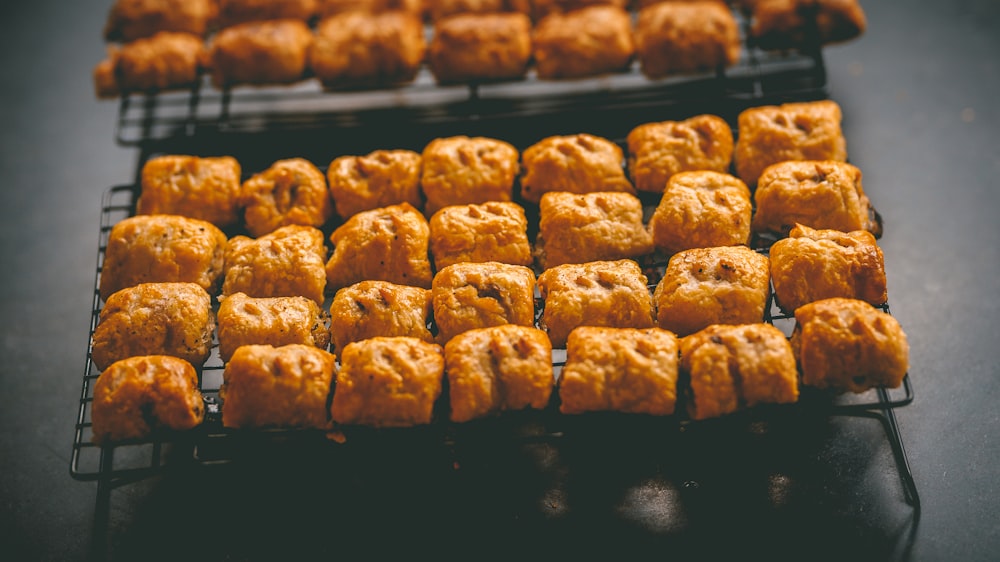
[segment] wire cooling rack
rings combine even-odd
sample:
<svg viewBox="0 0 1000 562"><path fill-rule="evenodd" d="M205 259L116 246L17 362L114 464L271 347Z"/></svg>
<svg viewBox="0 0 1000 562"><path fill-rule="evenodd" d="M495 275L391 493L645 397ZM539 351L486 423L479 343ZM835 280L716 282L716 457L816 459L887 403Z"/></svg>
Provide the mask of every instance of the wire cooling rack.
<svg viewBox="0 0 1000 562"><path fill-rule="evenodd" d="M91 409L94 385L100 373L92 364L88 346L70 465L71 476L79 480L100 482L111 486L149 477L161 471L172 458L209 465L229 463L244 450L264 441L284 440L320 443L332 440L382 438L386 435L406 435L405 439L420 439L432 446L453 444L492 423L488 433L525 441L557 440L594 417L602 418L602 423L621 426L624 431L636 431L635 417L622 415L598 416L561 416L555 406L541 411L509 414L491 422L467 425L446 423L446 415L437 415L438 421L426 427L397 430L356 429L334 434L316 430L235 430L222 427L218 394L224 369L216 339L211 356L199 372L200 385L206 404L206 418L202 425L188 432L159 434L148 440L103 447L91 443ZM908 374L898 389L877 388L863 394L833 395L804 386L797 404L760 407L708 423L732 423L738 432L742 424L792 416L866 417L878 420L890 445L907 502L919 506L919 498L894 412L915 400L913 387ZM97 290L109 233L115 223L134 214L138 185L122 185L107 190L102 201L98 254L90 329L91 336L97 325L102 303ZM680 414L666 419L642 419L642 431L654 430L671 434L701 422L689 422ZM790 337L796 320L777 306L772 297L763 320L777 327ZM640 262L650 281L649 289L653 291L665 264L654 257ZM557 375L564 362L565 350L557 349L553 353L553 363ZM767 253L766 243L755 245L758 252ZM329 441L329 448L340 445ZM881 309L890 312L887 303Z"/></svg>
<svg viewBox="0 0 1000 562"><path fill-rule="evenodd" d="M750 19L740 8L732 7L741 31L741 48L737 64L709 72L678 75L660 79L650 79L642 74L638 60L624 71L587 78L555 80L539 79L532 69L520 80L502 82L439 85L425 64L412 83L394 88L365 91L329 91L313 78L291 85L269 86L241 86L219 90L205 76L188 90L127 94L120 98L114 139L122 146L135 146L208 134L238 134L309 130L350 131L389 127L395 129L478 121L501 122L506 120L565 115L592 116L595 112L608 113L624 110L661 109L696 104L747 106L771 100L800 100L821 97L826 94L827 78L821 45L804 45L798 49L778 51L758 48L749 32Z"/></svg>

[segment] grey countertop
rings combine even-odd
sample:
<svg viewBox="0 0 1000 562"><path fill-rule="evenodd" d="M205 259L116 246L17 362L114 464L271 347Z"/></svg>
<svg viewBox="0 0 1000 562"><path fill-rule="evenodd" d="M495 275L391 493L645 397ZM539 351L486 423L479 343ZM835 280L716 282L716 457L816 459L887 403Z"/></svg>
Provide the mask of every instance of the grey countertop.
<svg viewBox="0 0 1000 562"><path fill-rule="evenodd" d="M251 560L319 557L378 558L410 554L449 558L539 557L676 558L994 560L1000 552L1000 460L1000 327L1000 220L1000 112L996 101L1000 86L1000 4L992 0L864 2L870 26L863 38L825 50L830 97L842 105L850 159L863 171L865 189L885 219L884 249L892 310L909 335L915 401L895 411L922 503L918 512L904 502L895 465L878 424L866 419L826 420L757 441L730 441L724 433L666 439L621 438L595 430L599 442L568 444L557 459L500 440L425 456L409 445L342 456L271 449L210 470L182 462L158 476L116 488L110 498L107 532L94 537L96 483L73 480L68 471L90 320L101 196L109 186L133 182L142 153L114 142L117 103L94 99L90 69L104 55L100 32L110 2L45 1L8 4L0 25L3 56L0 253L4 266L0 299L5 405L0 411L0 547L9 560L82 560L103 546L118 560ZM666 472L683 482L687 469L707 473L700 491L682 492L642 484ZM772 474L762 482L743 475ZM559 495L544 491L556 481Z"/></svg>

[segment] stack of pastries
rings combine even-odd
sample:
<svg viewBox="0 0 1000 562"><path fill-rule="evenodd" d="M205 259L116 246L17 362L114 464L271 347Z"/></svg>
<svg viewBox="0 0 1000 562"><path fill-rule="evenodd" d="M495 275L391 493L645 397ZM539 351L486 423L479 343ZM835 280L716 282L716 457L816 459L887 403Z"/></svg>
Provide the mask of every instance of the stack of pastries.
<svg viewBox="0 0 1000 562"><path fill-rule="evenodd" d="M863 33L866 19L856 0L758 0L729 4L720 0L675 0L627 2L623 0L116 0L109 13L103 37L109 42L108 56L93 69L97 97L111 98L129 94L191 88L207 74L215 88L294 84L313 78L329 90L390 88L412 83L425 66L438 84L464 84L525 79L532 70L541 81L584 78L628 71L634 65L649 79L713 72L737 64L747 38L742 38L737 13L752 21L751 38L755 47L776 50L807 48L816 37L821 44L845 41Z"/></svg>
<svg viewBox="0 0 1000 562"><path fill-rule="evenodd" d="M433 139L422 151L390 150L334 158L324 170L303 159L281 160L266 170L245 174L233 158L164 155L146 161L135 215L118 223L109 232L98 289L103 305L93 336L92 361L102 371L93 400L95 442L141 438L158 429L186 430L197 424L200 390L177 360L200 372L216 343L223 370L221 422L228 428L373 426L402 427L431 423L441 415L458 424L515 410L555 408L565 414L602 411L709 419L761 404L796 402L803 385L838 393L899 386L908 368L908 341L897 321L886 312L886 276L871 209L857 168L847 163L838 105L831 100L749 108L740 115L739 135L717 115L638 125L621 143L585 133L545 137L521 150L500 139L461 136ZM796 320L789 335L770 323L772 306ZM565 350L565 365L553 363L553 350Z"/></svg>

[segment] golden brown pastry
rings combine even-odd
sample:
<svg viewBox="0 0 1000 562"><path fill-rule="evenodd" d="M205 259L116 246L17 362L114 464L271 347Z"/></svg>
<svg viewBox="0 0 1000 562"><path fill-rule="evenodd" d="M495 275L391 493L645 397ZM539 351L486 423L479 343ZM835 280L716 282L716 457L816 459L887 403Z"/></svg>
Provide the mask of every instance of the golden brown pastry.
<svg viewBox="0 0 1000 562"><path fill-rule="evenodd" d="M631 260L589 262L585 264L567 264L548 269L538 276L537 285L545 306L538 326L547 331L554 348L565 347L570 331L580 326L617 327L622 328L651 328L654 324L653 302L648 287L648 280L637 263Z"/></svg>
<svg viewBox="0 0 1000 562"><path fill-rule="evenodd" d="M788 238L776 241L771 247L769 254L772 279L776 301L783 310L791 312L810 302L835 297L856 298L877 306L887 301L886 277L883 254L871 232L860 230L847 233L835 230L815 230L802 225L798 225L791 230Z"/></svg>
<svg viewBox="0 0 1000 562"><path fill-rule="evenodd" d="M729 174L711 171L680 172L672 176L648 224L656 247L669 255L688 249L722 246L745 245L750 243L752 210L751 192L743 181Z"/></svg>
<svg viewBox="0 0 1000 562"><path fill-rule="evenodd" d="M637 17L634 30L637 56L642 74L655 79L669 76L709 71L737 64L740 54L741 42L738 24L731 10L726 6L716 1L697 2L660 2L641 9Z"/></svg>
<svg viewBox="0 0 1000 562"><path fill-rule="evenodd" d="M895 318L867 303L856 299L830 298L806 304L795 311L796 325L792 333L791 342L801 372L803 385L843 392L860 393L878 386L893 388L899 387L908 370L909 358L909 347L906 335Z"/></svg>
<svg viewBox="0 0 1000 562"><path fill-rule="evenodd" d="M221 228L233 226L239 223L241 218L239 203L241 168L239 163L231 156L213 157L201 157L186 155L166 155L151 158L144 163L141 173L141 193L137 202L136 214L175 214L207 221Z"/></svg>
<svg viewBox="0 0 1000 562"><path fill-rule="evenodd" d="M756 211L751 225L756 232L785 236L797 223L816 229L833 229L847 232L866 229L876 235L881 235L881 228L874 215L874 210L863 189L861 171L853 165L836 161L787 161L768 167L760 177L754 195Z"/></svg>
<svg viewBox="0 0 1000 562"><path fill-rule="evenodd" d="M846 141L841 128L842 113L839 105L832 100L807 101L749 108L740 113L738 119L738 135L734 156L734 163L737 175L753 188L761 174L771 164L794 160L826 160L847 161Z"/></svg>
<svg viewBox="0 0 1000 562"><path fill-rule="evenodd" d="M410 83L415 79L424 59L426 47L423 24L418 15L401 11L372 14L359 11L352 11L324 18L317 27L315 39L310 50L310 69L325 87L332 89L380 88Z"/></svg>
<svg viewBox="0 0 1000 562"><path fill-rule="evenodd" d="M598 192L583 194L564 192L547 192L542 196L539 208L539 229L536 241L536 250L542 268L550 268L562 264L637 258L653 252L653 239L643 222L642 202L634 195L622 192Z"/></svg>
<svg viewBox="0 0 1000 562"><path fill-rule="evenodd" d="M533 262L532 251L527 232L528 224L524 208L514 202L487 202L482 204L455 205L442 208L429 219L430 247L436 270L440 270L452 264L464 262L485 262L492 261L515 265L530 266Z"/></svg>
<svg viewBox="0 0 1000 562"><path fill-rule="evenodd" d="M533 51L535 70L540 79L578 78L627 71L635 52L630 14L623 8L611 5L592 5L564 13L553 13L539 20L534 29L533 40Z"/></svg>
<svg viewBox="0 0 1000 562"><path fill-rule="evenodd" d="M783 332L770 324L751 323L738 325L712 325L680 339L680 366L689 378L688 414L692 419L701 420L720 416L762 404L783 404L797 402L799 393L797 368L792 348Z"/></svg>
<svg viewBox="0 0 1000 562"><path fill-rule="evenodd" d="M92 429L92 442L98 445L149 438L161 430L184 431L201 425L204 417L204 404L199 387L197 372L191 364L176 357L161 355L147 355L127 358L114 362L102 372L95 383L91 413Z"/></svg>
<svg viewBox="0 0 1000 562"><path fill-rule="evenodd" d="M428 18L432 23L446 17L460 14L475 13L497 13L515 11L511 7L512 2L505 0L425 0L425 4Z"/></svg>
<svg viewBox="0 0 1000 562"><path fill-rule="evenodd" d="M447 84L521 79L526 75L532 52L530 19L522 13L470 13L450 16L435 22L434 33L427 51L427 61L430 71L438 83Z"/></svg>
<svg viewBox="0 0 1000 562"><path fill-rule="evenodd" d="M319 17L322 18L346 12L359 11L364 13L375 14L391 11L403 11L411 13L423 18L425 11L425 0L317 0Z"/></svg>
<svg viewBox="0 0 1000 562"><path fill-rule="evenodd" d="M239 24L254 21L285 19L295 19L307 22L314 17L317 11L317 0L218 0L218 21L220 27L228 27Z"/></svg>
<svg viewBox="0 0 1000 562"><path fill-rule="evenodd" d="M219 352L222 361L228 362L238 346L254 344L280 346L291 344L303 344L326 350L330 342L329 314L314 301L306 297L294 296L254 298L242 293L236 293L223 298L217 312Z"/></svg>
<svg viewBox="0 0 1000 562"><path fill-rule="evenodd" d="M368 280L337 290L330 307L331 329L335 354L340 355L347 344L378 336L387 337L407 336L434 343L434 337L429 328L431 317L431 291L427 289L380 281Z"/></svg>
<svg viewBox="0 0 1000 562"><path fill-rule="evenodd" d="M633 128L627 136L628 154L628 171L637 190L648 192L661 193L672 175L686 171L713 171L723 173L729 172L734 146L732 130L726 121L719 116L704 114L681 121L666 121L645 123Z"/></svg>
<svg viewBox="0 0 1000 562"><path fill-rule="evenodd" d="M282 226L297 225L321 227L333 216L334 208L324 174L311 162L302 158L290 158L275 162L266 170L255 174L242 184L240 199L244 212L245 225L250 234L258 237L271 232Z"/></svg>
<svg viewBox="0 0 1000 562"><path fill-rule="evenodd" d="M348 218L360 212L406 202L418 209L423 207L423 198L420 185L422 159L419 153L408 150L377 150L362 156L347 155L335 158L329 165L327 175L330 190L338 216Z"/></svg>
<svg viewBox="0 0 1000 562"><path fill-rule="evenodd" d="M330 426L327 410L328 398L336 371L335 357L328 352L310 345L290 344L278 347L267 345L245 345L237 348L225 367L219 395L222 401L222 421L226 428L299 428L324 429Z"/></svg>
<svg viewBox="0 0 1000 562"><path fill-rule="evenodd" d="M225 254L225 270L222 293L226 297L241 292L255 298L290 296L303 296L321 304L325 301L326 276L324 266L326 254L322 231L313 227L296 225L288 225L255 239L243 236L235 236L229 240Z"/></svg>
<svg viewBox="0 0 1000 562"><path fill-rule="evenodd" d="M665 1L676 3L681 3L685 2L690 3L700 3L706 1L713 1L724 5L728 7L730 0L634 0L631 4L632 8L636 10L640 10L645 7ZM735 2L737 5L741 3L737 1Z"/></svg>
<svg viewBox="0 0 1000 562"><path fill-rule="evenodd" d="M528 267L491 262L475 263L454 263L440 270L433 279L432 298L434 320L438 330L437 340L443 344L459 334L472 329L508 324L534 326L534 290L536 278L534 272Z"/></svg>
<svg viewBox="0 0 1000 562"><path fill-rule="evenodd" d="M218 88L224 89L241 85L291 84L305 79L308 65L308 52L313 39L313 32L303 21L291 19L242 23L219 31L214 37L209 48L209 55L213 84Z"/></svg>
<svg viewBox="0 0 1000 562"><path fill-rule="evenodd" d="M756 46L769 50L778 50L814 47L847 41L863 34L867 26L867 20L858 0L754 0L752 7L752 24L750 32Z"/></svg>
<svg viewBox="0 0 1000 562"><path fill-rule="evenodd" d="M151 36L161 31L180 32L203 36L208 32L216 16L217 8L214 0L115 0L108 14L104 30L104 37L110 41L127 42Z"/></svg>
<svg viewBox="0 0 1000 562"><path fill-rule="evenodd" d="M763 322L770 291L769 261L767 257L745 246L698 248L680 252L671 256L663 277L654 291L658 325L683 337L714 324L746 324Z"/></svg>
<svg viewBox="0 0 1000 562"><path fill-rule="evenodd" d="M195 282L212 295L216 292L223 269L223 259L227 238L223 232L209 222L175 215L137 215L122 220L115 224L109 232L99 284L100 297L105 300L113 293L123 288L149 282Z"/></svg>
<svg viewBox="0 0 1000 562"><path fill-rule="evenodd" d="M404 285L430 288L432 276L429 255L429 227L426 218L407 202L355 214L330 235L333 251L326 265L327 283L332 291L366 280L382 280Z"/></svg>
<svg viewBox="0 0 1000 562"><path fill-rule="evenodd" d="M134 92L150 92L167 91L188 88L194 85L200 80L205 49L203 37L189 33L164 31L148 37L135 40L118 47L110 47L107 59L98 64L94 72L95 89L98 98L104 99Z"/></svg>
<svg viewBox="0 0 1000 562"><path fill-rule="evenodd" d="M566 348L566 361L559 378L558 389L561 414L581 414L586 412L607 411L663 416L674 414L677 395L678 371L678 341L674 333L657 328L637 329L581 326L570 332Z"/></svg>
<svg viewBox="0 0 1000 562"><path fill-rule="evenodd" d="M118 52L116 48L110 47L106 58L102 60L93 68L92 75L94 86L94 91L96 98L102 100L115 98L123 93L119 87L118 83L117 72L117 60Z"/></svg>
<svg viewBox="0 0 1000 562"><path fill-rule="evenodd" d="M439 345L408 337L377 337L346 345L341 358L341 368L337 376L333 400L330 410L333 419L337 424L382 427L405 427L429 424L433 420L434 406L442 391L444 368L443 349Z"/></svg>
<svg viewBox="0 0 1000 562"><path fill-rule="evenodd" d="M603 6L607 5L622 9L630 8L628 0L531 0L530 5L530 10L535 20L540 20L546 16L553 13L565 13L591 6Z"/></svg>
<svg viewBox="0 0 1000 562"><path fill-rule="evenodd" d="M143 355L170 355L184 360L200 368L210 355L215 324L210 295L196 283L144 283L120 290L109 297L100 313L92 338L91 357L94 365L101 371L120 359Z"/></svg>
<svg viewBox="0 0 1000 562"><path fill-rule="evenodd" d="M521 181L521 196L527 201L538 203L543 194L550 191L564 191L574 193L586 193L608 191L617 191L635 194L635 190L625 173L623 151L618 145L602 137L583 133L578 134L547 137L527 148L522 155L524 174Z"/></svg>
<svg viewBox="0 0 1000 562"><path fill-rule="evenodd" d="M421 186L426 199L426 210L430 215L446 206L493 201L510 201L513 196L513 184L519 172L519 153L513 145L498 139L459 135L434 139L423 149Z"/></svg>
<svg viewBox="0 0 1000 562"><path fill-rule="evenodd" d="M502 412L529 409L543 409L548 405L554 386L554 371L552 363L552 347L546 333L534 327L507 324L499 326L475 329L463 333L450 340L444 347L445 364L449 387L450 421L460 423L495 415Z"/></svg>

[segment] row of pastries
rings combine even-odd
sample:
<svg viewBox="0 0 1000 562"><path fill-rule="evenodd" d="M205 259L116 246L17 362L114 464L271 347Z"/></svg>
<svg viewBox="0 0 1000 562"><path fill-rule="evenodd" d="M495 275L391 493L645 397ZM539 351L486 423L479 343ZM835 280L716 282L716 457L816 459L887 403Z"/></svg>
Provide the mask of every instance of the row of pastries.
<svg viewBox="0 0 1000 562"><path fill-rule="evenodd" d="M389 10L361 5L322 11L323 17L312 27L308 22L317 10L301 2L275 2L273 7L257 2L224 2L220 12L223 26L211 34L213 8L189 6L180 11L146 16L115 6L109 18L106 36L128 38L110 49L108 57L93 69L97 97L110 98L131 93L190 88L207 72L218 89L244 85L292 84L314 77L329 89L382 88L410 84L425 65L439 84L472 83L523 79L532 68L539 79L581 78L626 71L636 59L643 74L652 79L710 71L737 64L743 41L733 9L717 0L649 2L634 15L620 3L586 2L524 10L493 0L480 6L448 2L428 11L435 14L428 32L420 13L398 5ZM767 45L769 37L792 38L812 21L835 26L828 40L844 40L862 33L865 19L858 6L842 15L840 6L814 0L805 5L785 1L757 1L750 7L756 15L753 33ZM839 30L845 20L854 32L847 34ZM786 44L772 40L776 48L787 48L793 39ZM146 1L131 8L151 10Z"/></svg>
<svg viewBox="0 0 1000 562"><path fill-rule="evenodd" d="M242 227L253 236L265 235L279 227L294 224L326 229L363 212L406 203L430 217L447 206L516 201L537 206L548 192L579 193L618 192L630 195L682 193L707 189L736 209L736 200L755 198L761 231L787 232L794 224L786 214L790 203L786 194L797 185L809 186L801 194L822 203L823 220L814 224L798 216L807 226L845 230L874 229L872 206L862 187L860 170L848 163L839 105L830 100L748 108L738 116L738 138L723 118L706 114L682 120L642 123L629 131L623 147L609 139L585 133L548 136L521 150L501 139L460 135L433 139L419 152L401 149L377 150L365 155L341 155L329 162L325 173L314 163L301 158L283 159L243 180L240 162L229 156L160 155L147 161L142 168L137 214L176 214L205 220L223 229ZM749 228L749 207L741 207L735 215ZM843 200L840 210L830 201Z"/></svg>
<svg viewBox="0 0 1000 562"><path fill-rule="evenodd" d="M340 356L310 344L249 344L238 347L225 365L224 382L219 391L223 426L233 429L332 429L351 426L385 428L418 426L435 422L440 401L447 400L447 419L457 424L527 409L543 410L557 402L559 412L567 415L606 412L660 416L684 415L693 420L711 419L766 404L796 403L803 385L857 393L877 386L898 387L908 368L908 348L905 335L893 317L856 299L830 298L803 306L791 338L769 323L715 324L682 338L665 329L579 326L569 333L564 364L556 378L551 343L545 331L535 327L507 324L468 330L441 345L406 336L376 336L347 345ZM147 439L165 431L186 431L203 424L205 412L197 371L190 362L172 355L146 354L118 360L102 372L95 385L92 409L92 441L101 445Z"/></svg>
<svg viewBox="0 0 1000 562"><path fill-rule="evenodd" d="M184 369L164 368L137 397L117 397L121 379L178 359L197 371L210 356L215 340L224 365L223 423L230 427L294 426L323 427L328 423L386 426L424 424L446 385L452 421L466 421L505 410L544 406L554 392L565 414L605 409L671 415L678 396L687 395L687 415L700 420L759 403L795 401L800 384L856 393L877 385L897 386L906 372L908 347L899 323L878 307L887 301L883 257L861 207L855 207L857 223L834 227L802 220L802 209L819 208L823 219L832 211L819 203L845 199L840 191L827 192L849 164L835 160L791 160L766 167L789 183L779 200L799 213L766 254L749 248L744 228L750 223L750 188L734 176L705 169L670 174L662 195L691 247L664 249L670 259L656 281L633 259L654 245L658 207L646 228L638 198L628 191L569 192L555 188L540 195L538 237L528 239L524 208L514 200L442 206L429 218L407 202L355 213L329 235L330 252L320 228L288 224L260 236L227 236L212 222L178 214L142 211L143 187L138 214L117 223L109 232L98 288L104 303L93 337L91 359L102 374L95 388L93 413L95 441L142 437L114 431L146 424L128 404L177 391L196 409ZM763 320L773 290L778 305L796 317L791 340ZM804 132L790 108L771 108L770 126ZM556 383L551 365L552 348L566 348L567 363ZM317 405L307 422L296 417L307 396ZM860 178L845 174L847 191L859 196ZM789 196L825 192L804 205ZM767 193L766 170L753 193ZM830 102L797 106L809 111Z"/></svg>
<svg viewBox="0 0 1000 562"><path fill-rule="evenodd" d="M625 9L638 10L663 1L675 3L691 3L703 0L115 0L108 13L103 36L109 41L124 42L151 36L160 31L177 31L206 36L219 29L248 22L281 19L294 19L307 22L349 11L372 13L402 11L416 14L423 20L435 21L448 16L466 13L519 12L537 20L552 13L563 13L593 5L610 5ZM821 43L845 41L865 32L866 22L864 12L857 0L737 0L730 2L716 0L721 4L733 6L750 14L754 22L753 35L766 43L779 41L779 35L785 45L805 43L807 34Z"/></svg>

